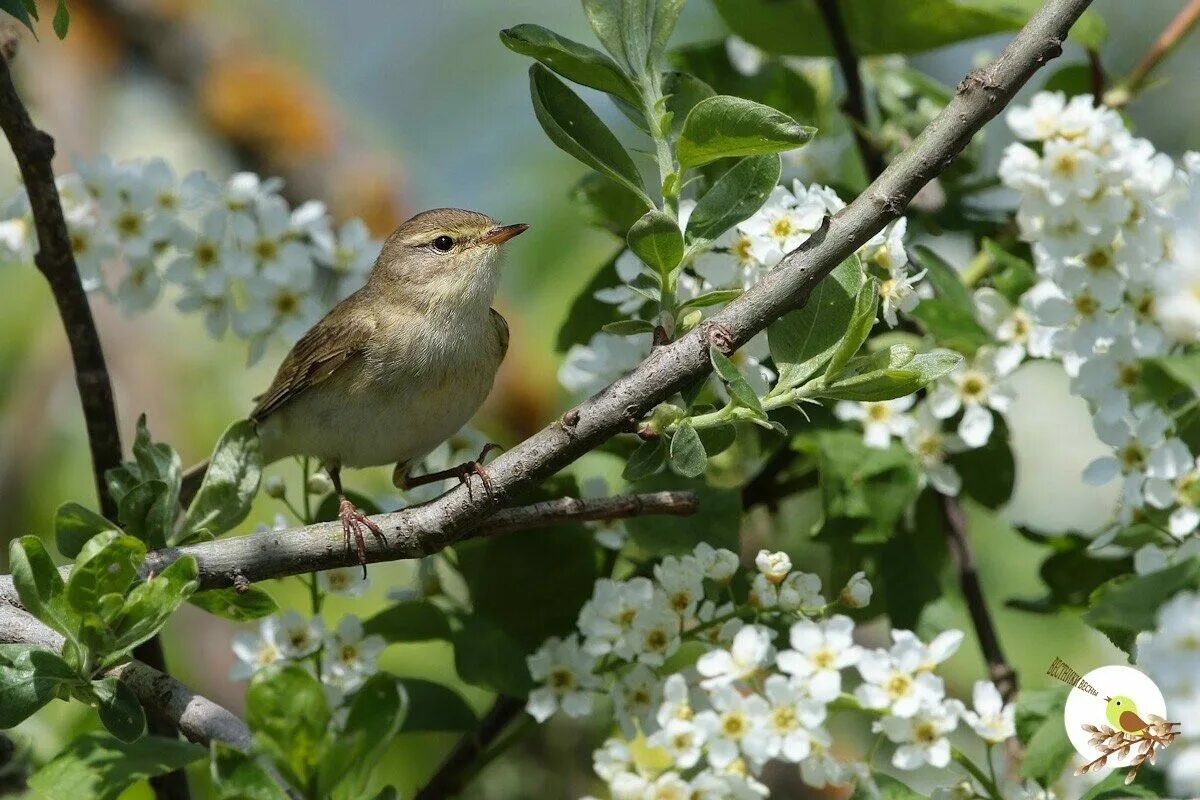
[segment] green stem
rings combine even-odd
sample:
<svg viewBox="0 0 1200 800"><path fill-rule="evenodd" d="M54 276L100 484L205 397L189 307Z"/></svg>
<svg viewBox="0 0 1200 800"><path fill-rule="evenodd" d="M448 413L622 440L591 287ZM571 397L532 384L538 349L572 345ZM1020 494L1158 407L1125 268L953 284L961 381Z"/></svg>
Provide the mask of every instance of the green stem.
<svg viewBox="0 0 1200 800"><path fill-rule="evenodd" d="M988 767L988 771L992 781L993 786L998 787L999 783L996 772L994 756L994 745L988 742L985 753Z"/></svg>
<svg viewBox="0 0 1200 800"><path fill-rule="evenodd" d="M1200 20L1200 0L1191 0L1172 20L1149 48L1130 75L1115 88L1106 94L1104 98L1106 104L1114 108L1120 108L1128 104L1146 84L1151 74L1160 63L1174 51Z"/></svg>
<svg viewBox="0 0 1200 800"><path fill-rule="evenodd" d="M1003 796L1000 792L996 783L993 779L989 779L972 761L956 748L952 749L952 757L958 763L987 791L991 800L1003 800Z"/></svg>
<svg viewBox="0 0 1200 800"><path fill-rule="evenodd" d="M752 419L757 416L753 410L745 407L729 404L715 411L690 417L684 421L673 423L665 428L665 432L672 433L684 422L697 429L710 428L741 420ZM763 410L767 412L796 404L802 399L816 396L822 387L819 381L812 381L802 386L791 389L776 395L769 394L761 399Z"/></svg>

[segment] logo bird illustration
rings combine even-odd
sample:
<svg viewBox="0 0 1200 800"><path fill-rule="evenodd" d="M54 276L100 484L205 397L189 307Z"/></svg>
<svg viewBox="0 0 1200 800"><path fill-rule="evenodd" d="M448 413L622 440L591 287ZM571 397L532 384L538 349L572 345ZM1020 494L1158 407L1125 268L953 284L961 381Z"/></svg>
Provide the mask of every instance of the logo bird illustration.
<svg viewBox="0 0 1200 800"><path fill-rule="evenodd" d="M1106 719L1117 729L1131 735L1138 735L1150 726L1139 716L1136 703L1132 698L1122 695L1106 697Z"/></svg>

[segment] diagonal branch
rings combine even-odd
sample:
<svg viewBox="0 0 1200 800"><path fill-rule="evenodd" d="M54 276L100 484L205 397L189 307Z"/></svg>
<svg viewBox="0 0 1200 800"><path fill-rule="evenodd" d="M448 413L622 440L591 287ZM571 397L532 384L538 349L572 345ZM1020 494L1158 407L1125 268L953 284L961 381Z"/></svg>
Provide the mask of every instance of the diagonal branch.
<svg viewBox="0 0 1200 800"><path fill-rule="evenodd" d="M159 573L182 555L191 555L198 561L200 588L205 590L347 566L358 566L357 553L344 547L344 533L339 521L260 533L150 552L142 571ZM619 519L647 515L689 516L699 508L694 492L660 492L590 499L562 498L499 511L462 534L456 541L552 526L562 523ZM366 559L371 563L421 557L438 551L421 538L392 536L386 548L369 541ZM0 576L0 603L22 606L10 575ZM402 525L407 511L375 515L370 519L386 531ZM71 569L66 565L59 570L65 581Z"/></svg>
<svg viewBox="0 0 1200 800"><path fill-rule="evenodd" d="M849 122L850 128L869 178L873 179L881 174L885 166L881 152L870 137L864 88L859 69L859 63L848 35L839 7L839 0L816 0L816 4L825 24L841 72L846 86L846 96L841 107Z"/></svg>
<svg viewBox="0 0 1200 800"><path fill-rule="evenodd" d="M89 440L95 482L102 514L116 520L116 508L106 489L104 475L108 469L119 466L122 456L113 392L101 344L75 261L70 238L51 166L55 151L53 139L34 125L14 86L8 64L16 48L15 40L0 43L0 125L13 149L28 196L38 242L35 264L49 284L65 329L70 347Z"/></svg>
<svg viewBox="0 0 1200 800"><path fill-rule="evenodd" d="M493 703L474 730L463 736L446 757L431 778L414 796L414 800L443 800L459 795L471 773L472 767L504 731L524 710L524 703L516 698L501 694Z"/></svg>

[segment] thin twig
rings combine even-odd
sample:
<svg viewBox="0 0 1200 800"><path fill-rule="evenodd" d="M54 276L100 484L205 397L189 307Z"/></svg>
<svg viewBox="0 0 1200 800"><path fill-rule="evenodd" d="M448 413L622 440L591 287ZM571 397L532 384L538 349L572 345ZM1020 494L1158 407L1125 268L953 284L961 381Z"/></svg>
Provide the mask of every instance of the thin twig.
<svg viewBox="0 0 1200 800"><path fill-rule="evenodd" d="M344 534L339 522L328 522L149 552L143 567L143 573L159 573L179 557L189 554L198 560L200 589L224 588L238 583L258 581L359 564L357 554L343 547ZM462 534L456 541L552 526L568 522L617 519L648 515L691 516L699 507L694 492L660 492L600 498L579 499L567 497L499 511ZM368 541L366 557L369 563L417 558L436 552L425 538L405 536L403 525L409 510L371 516L371 520L390 536L387 547ZM10 576L0 576L0 601L20 608L20 601ZM66 565L59 570L65 580L71 572Z"/></svg>
<svg viewBox="0 0 1200 800"><path fill-rule="evenodd" d="M1171 21L1151 45L1137 65L1127 78L1105 98L1107 104L1116 108L1123 107L1143 88L1152 73L1163 60L1169 55L1200 20L1200 0L1191 0Z"/></svg>
<svg viewBox="0 0 1200 800"><path fill-rule="evenodd" d="M516 698L500 695L483 716L475 729L464 735L449 753L432 777L415 796L413 800L442 800L456 796L463 788L472 766L509 725L524 710L524 703Z"/></svg>
<svg viewBox="0 0 1200 800"><path fill-rule="evenodd" d="M0 122L16 158L28 197L37 235L38 249L33 261L50 285L70 345L92 459L93 474L101 512L110 519L117 519L117 508L105 486L105 472L121 464L122 452L114 395L101 343L79 274L52 167L55 150L53 137L35 127L13 84L8 62L15 49L15 41L3 44L4 57L0 58ZM185 771L178 770L150 779L159 800L187 800L190 796ZM134 655L155 669L166 672L166 663L160 639L154 637L137 648ZM174 728L152 719L151 730L159 735L175 736Z"/></svg>
<svg viewBox="0 0 1200 800"><path fill-rule="evenodd" d="M1013 698L1018 688L1016 672L1005 658L996 628L983 593L967 533L966 521L962 506L957 497L941 494L941 504L947 531L948 544L957 572L962 593L991 679L1006 702Z"/></svg>
<svg viewBox="0 0 1200 800"><path fill-rule="evenodd" d="M116 508L105 486L104 473L121 464L122 452L113 393L104 355L85 292L80 279L52 168L55 147L53 139L34 125L13 84L8 62L15 47L14 41L0 44L5 54L0 59L0 123L15 155L29 200L38 242L35 264L49 284L68 338L90 446L94 477L101 511L111 519L116 519Z"/></svg>
<svg viewBox="0 0 1200 800"><path fill-rule="evenodd" d="M841 107L848 119L851 130L869 179L873 180L881 174L885 166L881 152L870 137L870 128L867 116L866 97L859 69L859 63L848 35L839 7L839 0L815 0L826 27L846 88L846 96Z"/></svg>

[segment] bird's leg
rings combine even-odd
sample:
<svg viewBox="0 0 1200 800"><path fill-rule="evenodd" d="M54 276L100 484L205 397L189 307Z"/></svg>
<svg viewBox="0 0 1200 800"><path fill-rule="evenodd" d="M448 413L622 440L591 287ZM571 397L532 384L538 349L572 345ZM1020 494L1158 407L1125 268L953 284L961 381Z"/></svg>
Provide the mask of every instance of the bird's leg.
<svg viewBox="0 0 1200 800"><path fill-rule="evenodd" d="M473 474L478 476L482 482L489 499L494 499L494 494L491 479L483 465L485 459L488 453L494 449L501 449L499 445L492 443L487 443L476 459L445 469L418 476L405 475L401 476L393 475L393 479L399 489L407 489L451 478L457 478L459 482L467 487L469 495L473 500L470 478Z"/></svg>
<svg viewBox="0 0 1200 800"><path fill-rule="evenodd" d="M364 579L367 575L367 568L364 527L368 530L383 544L387 544L386 538L380 528L349 500L344 494L340 478L340 466L326 467L339 499L339 517L343 530L345 546L348 551L351 546L351 538L353 537L358 559L362 567Z"/></svg>

